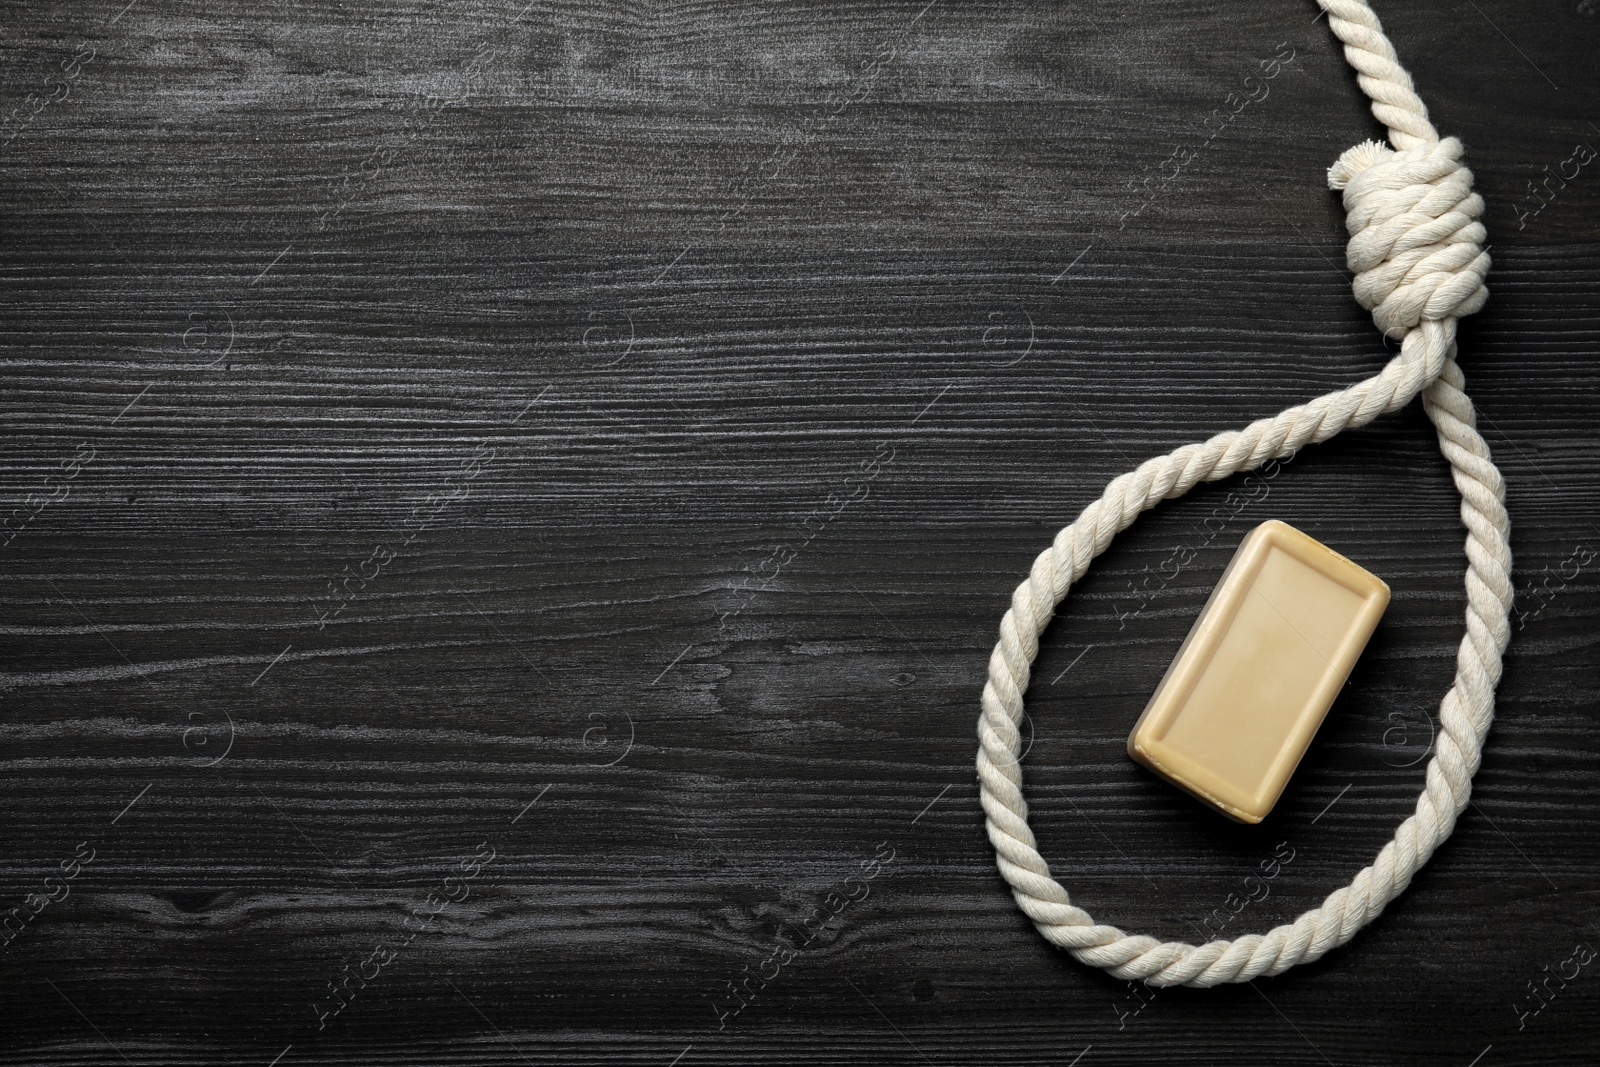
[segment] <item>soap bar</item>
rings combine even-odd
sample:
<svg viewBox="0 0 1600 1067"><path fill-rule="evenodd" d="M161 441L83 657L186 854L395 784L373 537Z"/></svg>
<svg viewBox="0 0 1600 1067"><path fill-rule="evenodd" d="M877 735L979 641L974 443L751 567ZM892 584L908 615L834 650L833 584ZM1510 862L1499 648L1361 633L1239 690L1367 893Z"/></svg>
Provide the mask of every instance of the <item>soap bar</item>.
<svg viewBox="0 0 1600 1067"><path fill-rule="evenodd" d="M1271 519L1247 534L1129 737L1128 752L1133 759L1229 817L1245 823L1258 823L1272 810L1388 604L1391 592L1382 580L1307 535L1282 522Z"/></svg>

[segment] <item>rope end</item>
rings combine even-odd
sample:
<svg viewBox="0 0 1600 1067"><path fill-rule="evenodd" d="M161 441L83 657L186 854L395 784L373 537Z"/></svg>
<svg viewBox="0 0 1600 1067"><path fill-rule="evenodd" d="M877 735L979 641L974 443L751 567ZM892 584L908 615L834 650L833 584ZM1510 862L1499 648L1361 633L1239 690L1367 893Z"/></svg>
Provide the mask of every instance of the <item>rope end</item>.
<svg viewBox="0 0 1600 1067"><path fill-rule="evenodd" d="M1386 145L1377 141L1369 140L1347 149L1327 171L1328 183L1331 190L1344 190L1355 176L1374 164L1393 154L1392 150Z"/></svg>

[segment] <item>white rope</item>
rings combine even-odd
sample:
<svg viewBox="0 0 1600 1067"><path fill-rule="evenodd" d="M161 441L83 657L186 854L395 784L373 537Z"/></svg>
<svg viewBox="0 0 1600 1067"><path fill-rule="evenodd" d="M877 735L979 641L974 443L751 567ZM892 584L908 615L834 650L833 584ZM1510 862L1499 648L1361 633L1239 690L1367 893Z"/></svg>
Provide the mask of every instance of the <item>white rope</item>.
<svg viewBox="0 0 1600 1067"><path fill-rule="evenodd" d="M1018 905L1048 940L1116 976L1155 985L1208 986L1282 972L1346 942L1401 892L1452 830L1466 803L1492 716L1511 604L1509 529L1500 475L1475 427L1474 411L1455 360L1456 319L1480 309L1486 299L1483 209L1455 139L1440 140L1381 26L1364 0L1319 0L1376 115L1388 128L1393 149L1369 141L1346 152L1329 171L1330 186L1344 192L1355 293L1385 333L1402 340L1400 353L1375 376L1252 424L1154 458L1116 479L1037 558L1001 623L982 699L977 767L989 838ZM1292 923L1258 934L1194 945L1123 933L1074 905L1036 848L1022 791L1020 720L1038 639L1069 589L1117 534L1158 501L1178 497L1199 483L1246 471L1404 406L1420 393L1462 498L1461 517L1467 529L1466 633L1458 649L1455 682L1441 702L1438 744L1415 808L1369 867Z"/></svg>

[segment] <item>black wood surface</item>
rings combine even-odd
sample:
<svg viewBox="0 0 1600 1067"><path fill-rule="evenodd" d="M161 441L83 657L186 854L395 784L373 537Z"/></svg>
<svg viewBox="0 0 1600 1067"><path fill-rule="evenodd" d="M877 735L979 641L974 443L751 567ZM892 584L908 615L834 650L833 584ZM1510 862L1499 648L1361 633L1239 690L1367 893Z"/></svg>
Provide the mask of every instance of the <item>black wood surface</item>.
<svg viewBox="0 0 1600 1067"><path fill-rule="evenodd" d="M1510 489L1519 625L1471 808L1409 892L1349 946L1287 976L1208 991L1134 989L1049 948L1023 920L994 869L972 778L978 694L1001 612L1034 555L1114 476L1144 458L1371 374L1386 355L1343 270L1343 216L1323 168L1378 128L1310 3L624 2L199 4L193 0L13 3L0 6L0 347L5 535L0 571L1 827L0 1060L20 1064L1266 1064L1594 1064L1600 1039L1600 665L1600 366L1599 12L1593 0L1386 2L1380 10L1440 127L1467 142L1493 240L1492 302L1462 329L1463 366ZM1365 865L1414 804L1462 624L1462 534L1452 485L1418 406L1305 452L1272 474L1206 487L1145 517L1098 562L1045 638L1029 700L1032 821L1059 877L1099 918L1166 937L1232 936L1291 919ZM1295 523L1388 579L1394 605L1275 814L1256 829L1227 824L1128 762L1123 739L1237 541L1269 516Z"/></svg>

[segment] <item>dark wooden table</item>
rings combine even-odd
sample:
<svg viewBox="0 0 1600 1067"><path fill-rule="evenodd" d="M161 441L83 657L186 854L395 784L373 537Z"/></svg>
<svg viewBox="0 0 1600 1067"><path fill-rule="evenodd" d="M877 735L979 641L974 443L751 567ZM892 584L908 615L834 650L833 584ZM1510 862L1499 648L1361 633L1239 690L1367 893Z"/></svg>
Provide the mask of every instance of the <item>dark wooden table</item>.
<svg viewBox="0 0 1600 1067"><path fill-rule="evenodd" d="M1209 991L1133 989L1047 946L1009 900L983 832L972 767L978 694L1001 612L1032 558L1111 478L1144 458L1372 374L1386 354L1343 269L1343 216L1322 172L1341 150L1378 130L1310 3L374 3L77 2L4 4L0 184L0 345L6 535L1 571L3 1062L21 1064L1296 1064L1594 1064L1600 1033L1600 433L1600 126L1600 6L1589 0L1382 3L1380 10L1440 127L1467 142L1493 241L1492 302L1462 329L1462 363L1510 489L1520 616L1481 773L1457 832L1402 898L1349 946L1287 976ZM1208 486L1145 517L1097 563L1045 639L1030 700L1032 821L1059 877L1097 917L1172 938L1266 930L1352 878L1415 803L1462 626L1462 535L1453 488L1418 405L1295 457L1270 478ZM1260 828L1229 825L1128 762L1123 739L1239 538L1269 516L1295 523L1388 579L1394 604L1277 812Z"/></svg>

